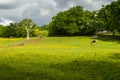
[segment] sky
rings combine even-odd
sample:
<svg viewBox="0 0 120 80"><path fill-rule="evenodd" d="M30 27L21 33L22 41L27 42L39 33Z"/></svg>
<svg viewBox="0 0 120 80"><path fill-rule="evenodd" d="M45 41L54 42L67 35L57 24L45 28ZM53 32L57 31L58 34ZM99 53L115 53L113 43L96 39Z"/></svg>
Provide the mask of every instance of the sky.
<svg viewBox="0 0 120 80"><path fill-rule="evenodd" d="M115 0L0 0L0 24L3 25L8 25L10 23L18 22L24 19L25 18L29 18L31 19L39 25L41 26L44 25L48 24L51 20L54 15L55 17L58 12L66 10L74 6L80 5L81 6L86 10L91 10L89 11L98 10L102 7L100 6L108 4L113 1Z"/></svg>

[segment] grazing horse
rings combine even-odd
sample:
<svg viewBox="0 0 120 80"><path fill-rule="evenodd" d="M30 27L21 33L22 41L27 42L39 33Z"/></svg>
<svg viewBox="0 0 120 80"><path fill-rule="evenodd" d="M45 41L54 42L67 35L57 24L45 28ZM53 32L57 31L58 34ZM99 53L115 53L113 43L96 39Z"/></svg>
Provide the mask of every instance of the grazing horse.
<svg viewBox="0 0 120 80"><path fill-rule="evenodd" d="M91 43L92 44L97 42L97 40L92 40Z"/></svg>

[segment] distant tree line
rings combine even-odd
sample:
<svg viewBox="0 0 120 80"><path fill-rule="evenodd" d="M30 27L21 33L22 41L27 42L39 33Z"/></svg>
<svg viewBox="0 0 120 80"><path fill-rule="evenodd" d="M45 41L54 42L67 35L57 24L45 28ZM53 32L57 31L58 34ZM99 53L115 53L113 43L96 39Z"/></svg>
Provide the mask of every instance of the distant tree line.
<svg viewBox="0 0 120 80"><path fill-rule="evenodd" d="M41 36L41 31L43 30L47 30L46 27L47 29L47 25L45 26L41 26L41 27L35 24L37 23L34 22L30 19L23 19L23 20L17 23L11 23L7 26L0 25L0 37L8 37L8 38L12 37L10 38L15 37L15 38L22 37L27 37L28 40L30 36L31 37Z"/></svg>
<svg viewBox="0 0 120 80"><path fill-rule="evenodd" d="M114 36L115 34L115 32L120 32L120 0L116 0L105 6L101 6L103 7L99 10L97 11L90 11L84 10L81 6L77 6L69 9L63 12L59 12L56 16L53 17L51 22L49 24L49 34L50 36L61 35L93 35L98 32L101 31L105 30L109 32L109 31L113 33Z"/></svg>

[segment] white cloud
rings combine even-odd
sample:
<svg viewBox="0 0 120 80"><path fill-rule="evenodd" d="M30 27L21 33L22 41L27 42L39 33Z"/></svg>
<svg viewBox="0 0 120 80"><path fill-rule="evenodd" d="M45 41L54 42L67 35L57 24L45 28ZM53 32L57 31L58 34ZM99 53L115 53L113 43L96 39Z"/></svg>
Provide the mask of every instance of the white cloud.
<svg viewBox="0 0 120 80"><path fill-rule="evenodd" d="M15 1L13 0L0 0L0 4L5 5L3 4L13 3Z"/></svg>
<svg viewBox="0 0 120 80"><path fill-rule="evenodd" d="M88 0L86 1L91 2L93 0Z"/></svg>
<svg viewBox="0 0 120 80"><path fill-rule="evenodd" d="M5 26L10 25L8 24L15 22L13 21L8 19L2 18L1 19L0 25L4 25Z"/></svg>
<svg viewBox="0 0 120 80"><path fill-rule="evenodd" d="M48 16L49 15L49 11L44 9L39 10L42 12L40 14L44 16Z"/></svg>

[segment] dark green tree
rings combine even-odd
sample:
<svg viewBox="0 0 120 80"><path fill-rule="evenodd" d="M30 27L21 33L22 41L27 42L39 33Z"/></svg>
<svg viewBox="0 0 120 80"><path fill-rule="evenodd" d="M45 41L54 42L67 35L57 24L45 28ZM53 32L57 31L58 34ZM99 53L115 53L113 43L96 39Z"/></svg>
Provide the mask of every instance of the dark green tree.
<svg viewBox="0 0 120 80"><path fill-rule="evenodd" d="M103 24L101 26L105 27L103 28L106 29L107 31L111 31L113 34L114 36L115 34L115 32L119 31L120 27L120 13L119 15L120 11L120 0L115 0L117 1L114 1L107 5L102 7L103 8L99 10L98 15L99 18Z"/></svg>
<svg viewBox="0 0 120 80"><path fill-rule="evenodd" d="M71 8L68 10L63 12L59 12L56 17L55 15L52 19L52 22L50 22L49 27L49 35L78 35L79 34L79 30L78 23L80 22L81 18L83 15L83 8L81 6L78 6Z"/></svg>
<svg viewBox="0 0 120 80"><path fill-rule="evenodd" d="M98 24L98 20L96 16L97 16L97 15L96 11L91 12L89 11L84 11L82 7L81 6L78 6L71 8L66 11L62 12L59 12L56 17L55 15L52 19L52 20L49 25L49 35L92 35L96 33L97 31L97 27L96 25Z"/></svg>
<svg viewBox="0 0 120 80"><path fill-rule="evenodd" d="M5 26L1 25L0 26L0 37L3 37L5 30Z"/></svg>
<svg viewBox="0 0 120 80"><path fill-rule="evenodd" d="M92 35L96 33L98 29L98 24L97 26L98 22L97 15L96 11L91 12L86 10L85 12L84 10L84 15L82 17L82 21L80 26L79 27L79 28L81 35Z"/></svg>
<svg viewBox="0 0 120 80"><path fill-rule="evenodd" d="M14 23L10 23L10 25L6 26L5 27L3 34L4 34L3 37L15 37L16 35L16 31L17 27Z"/></svg>
<svg viewBox="0 0 120 80"><path fill-rule="evenodd" d="M39 29L44 30L48 30L48 25L44 25L39 27L41 28Z"/></svg>

